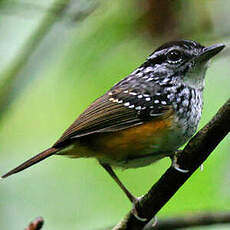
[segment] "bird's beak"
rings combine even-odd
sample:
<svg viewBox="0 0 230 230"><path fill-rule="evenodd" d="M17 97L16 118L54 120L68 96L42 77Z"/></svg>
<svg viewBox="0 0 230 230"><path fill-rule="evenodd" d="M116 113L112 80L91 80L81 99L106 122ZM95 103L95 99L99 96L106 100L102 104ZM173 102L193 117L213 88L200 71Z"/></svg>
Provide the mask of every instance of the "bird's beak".
<svg viewBox="0 0 230 230"><path fill-rule="evenodd" d="M212 58L213 57L221 51L225 46L224 44L215 44L204 48L202 53L195 57L195 60L199 62L205 62Z"/></svg>

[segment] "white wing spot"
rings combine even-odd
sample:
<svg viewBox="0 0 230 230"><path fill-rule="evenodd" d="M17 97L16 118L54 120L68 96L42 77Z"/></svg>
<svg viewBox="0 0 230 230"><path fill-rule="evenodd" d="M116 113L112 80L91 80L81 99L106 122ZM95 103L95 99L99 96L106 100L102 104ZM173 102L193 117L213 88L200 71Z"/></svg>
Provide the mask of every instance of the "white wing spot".
<svg viewBox="0 0 230 230"><path fill-rule="evenodd" d="M158 100L154 100L154 103L157 104L161 101Z"/></svg>
<svg viewBox="0 0 230 230"><path fill-rule="evenodd" d="M141 106L138 106L134 109L138 110L141 110Z"/></svg>
<svg viewBox="0 0 230 230"><path fill-rule="evenodd" d="M131 92L128 94L136 96L138 94L134 92Z"/></svg>
<svg viewBox="0 0 230 230"><path fill-rule="evenodd" d="M148 97L144 99L147 101L151 101L151 99L152 98Z"/></svg>
<svg viewBox="0 0 230 230"><path fill-rule="evenodd" d="M124 106L130 106L130 102L126 102L125 104L124 102Z"/></svg>

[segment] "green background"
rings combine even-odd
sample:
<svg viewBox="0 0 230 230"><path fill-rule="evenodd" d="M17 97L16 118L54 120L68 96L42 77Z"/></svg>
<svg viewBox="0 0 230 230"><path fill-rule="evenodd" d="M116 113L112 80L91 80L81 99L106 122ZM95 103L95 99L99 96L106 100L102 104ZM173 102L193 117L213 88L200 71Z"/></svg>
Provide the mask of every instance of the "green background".
<svg viewBox="0 0 230 230"><path fill-rule="evenodd" d="M18 74L8 98L7 105L0 115L0 169L1 175L33 155L45 149L55 142L63 132L88 105L96 98L101 95L115 83L130 73L143 62L148 55L161 43L175 37L195 39L206 45L218 42L229 44L230 37L225 34L230 31L230 22L227 10L230 6L229 1L203 1L209 16L212 26L210 30L204 33L198 33L202 28L194 15L181 11L176 21L180 21L177 29L184 32L187 37L182 37L183 33L170 36L170 33L155 37L141 29L144 22L139 19L144 13L132 1L101 1L94 12L79 21L69 22L68 18L55 24L44 40L30 57L29 61ZM132 206L118 187L94 159L78 159L74 160L58 156L54 156L31 168L0 182L0 229L12 230L25 228L27 224L37 216L42 216L45 220L44 229L52 230L65 229L102 229L118 222ZM216 149L204 164L204 171L198 170L159 213L158 217L170 217L206 211L230 211L230 172L229 168L230 156L230 140L228 135ZM0 25L0 53L0 65L2 72L0 79L0 85L4 80L6 75L4 71L11 68L20 52L22 46L26 45L29 37L36 29L46 12L23 9L15 10L12 6L18 1L12 1L12 4L2 6ZM230 69L228 49L214 60L207 72L204 96L204 108L200 128L209 121L219 108L230 97ZM123 182L133 193L139 196L145 193L170 165L170 159L164 159L145 168L116 171ZM189 1L190 5L183 6L202 15L194 1ZM79 1L76 7L83 10L91 5L85 1ZM51 2L41 1L41 5L48 6ZM220 226L207 229L226 229ZM187 33L187 26L191 26L191 33ZM197 23L197 28L192 24Z"/></svg>

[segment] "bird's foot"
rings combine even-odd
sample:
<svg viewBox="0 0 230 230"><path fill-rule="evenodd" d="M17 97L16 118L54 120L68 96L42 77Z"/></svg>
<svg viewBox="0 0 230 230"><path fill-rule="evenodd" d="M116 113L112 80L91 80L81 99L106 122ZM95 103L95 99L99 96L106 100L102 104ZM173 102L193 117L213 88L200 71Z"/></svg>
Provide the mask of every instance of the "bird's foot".
<svg viewBox="0 0 230 230"><path fill-rule="evenodd" d="M153 217L153 222L151 226L154 227L158 224L158 220L156 216Z"/></svg>
<svg viewBox="0 0 230 230"><path fill-rule="evenodd" d="M140 221L144 222L148 219L144 218L143 218L138 215L138 211L137 211L136 207L141 199L142 199L143 196L139 196L141 197L133 197L132 203L133 205L131 213L132 211L132 213L136 218L137 219Z"/></svg>
<svg viewBox="0 0 230 230"><path fill-rule="evenodd" d="M177 157L178 153L182 152L179 150L174 154L172 154L174 155L170 157L172 162L172 165L171 166L176 170L182 173L188 173L189 171L190 170L180 168L179 164L177 162Z"/></svg>

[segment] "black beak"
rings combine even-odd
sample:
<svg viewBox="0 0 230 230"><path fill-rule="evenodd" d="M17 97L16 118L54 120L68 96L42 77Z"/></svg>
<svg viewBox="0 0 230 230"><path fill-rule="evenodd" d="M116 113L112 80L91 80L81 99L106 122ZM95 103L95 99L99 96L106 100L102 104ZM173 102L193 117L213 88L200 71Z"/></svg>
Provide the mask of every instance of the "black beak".
<svg viewBox="0 0 230 230"><path fill-rule="evenodd" d="M225 46L224 44L215 44L204 48L202 53L195 58L201 62L206 61L207 61L213 57L221 51Z"/></svg>
<svg viewBox="0 0 230 230"><path fill-rule="evenodd" d="M212 58L213 57L221 51L225 46L224 44L215 44L204 48L202 53L195 58L197 60L200 62L205 62Z"/></svg>

